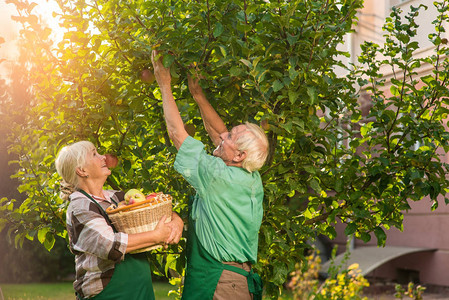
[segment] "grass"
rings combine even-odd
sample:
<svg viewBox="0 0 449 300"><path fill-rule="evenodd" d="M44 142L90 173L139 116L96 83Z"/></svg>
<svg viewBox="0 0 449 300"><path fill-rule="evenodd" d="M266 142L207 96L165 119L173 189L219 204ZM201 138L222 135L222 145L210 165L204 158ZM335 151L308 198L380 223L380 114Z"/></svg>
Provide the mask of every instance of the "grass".
<svg viewBox="0 0 449 300"><path fill-rule="evenodd" d="M61 283L41 283L19 284L0 284L3 294L5 300L32 300L30 299L42 300L47 299L52 300L75 299L73 287L71 282L63 282Z"/></svg>
<svg viewBox="0 0 449 300"><path fill-rule="evenodd" d="M3 294L4 300L75 300L74 291L71 282L64 282L60 283L43 283L21 284L0 284L0 287ZM174 300L176 296L167 296L170 290L174 289L174 287L168 283L162 282L153 282L153 285L155 293L155 298L158 300ZM291 292L286 291L278 300L292 300L293 298ZM265 300L270 299L267 297L262 298ZM368 299L375 299L369 296L368 296ZM0 294L0 300L3 300ZM384 299L382 298L374 298L377 299Z"/></svg>
<svg viewBox="0 0 449 300"><path fill-rule="evenodd" d="M3 293L4 300L75 300L74 292L72 282L64 282L60 283L42 283L20 284L0 284L0 288ZM153 285L155 293L155 298L158 300L174 300L176 296L168 296L168 292L175 288L168 283L162 282L153 282ZM281 300L290 300L293 298L288 293L279 298ZM2 300L0 293L0 300ZM266 296L264 299L268 299Z"/></svg>
<svg viewBox="0 0 449 300"><path fill-rule="evenodd" d="M63 282L61 283L42 283L20 284L0 284L0 287L3 294L4 300L73 300L75 299L73 287L71 282ZM159 282L154 282L153 285L155 292L155 296L157 300L171 300L175 299L175 296L167 296L169 290L175 289L169 283ZM0 300L2 300L0 295Z"/></svg>

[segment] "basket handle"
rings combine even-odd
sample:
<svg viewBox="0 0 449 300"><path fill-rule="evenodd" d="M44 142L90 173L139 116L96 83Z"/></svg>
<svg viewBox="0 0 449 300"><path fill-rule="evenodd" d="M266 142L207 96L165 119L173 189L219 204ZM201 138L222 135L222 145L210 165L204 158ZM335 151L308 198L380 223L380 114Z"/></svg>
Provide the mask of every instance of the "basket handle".
<svg viewBox="0 0 449 300"><path fill-rule="evenodd" d="M143 201L128 205L120 206L122 207L113 208L113 205L109 206L105 211L109 214L114 214L116 213L130 211L142 208L147 207L156 203L158 196L151 198ZM164 199L163 201L172 200L172 197L169 195L167 195L167 200Z"/></svg>

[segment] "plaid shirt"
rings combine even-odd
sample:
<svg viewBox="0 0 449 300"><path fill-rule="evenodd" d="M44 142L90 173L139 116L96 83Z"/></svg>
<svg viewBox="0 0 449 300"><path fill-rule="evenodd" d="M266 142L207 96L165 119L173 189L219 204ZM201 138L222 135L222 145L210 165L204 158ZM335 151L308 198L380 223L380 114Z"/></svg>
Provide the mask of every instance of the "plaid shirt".
<svg viewBox="0 0 449 300"><path fill-rule="evenodd" d="M69 239L69 245L72 252L75 256L76 279L73 285L76 292L83 298L88 298L98 294L103 290L110 281L112 277L116 263L124 259L124 257L128 242L128 235L124 233L114 233L113 229L102 215L98 206L80 192L76 191L70 195L70 203L67 210L67 228ZM123 199L123 192L113 191L104 191L107 200L94 198L105 210L111 203L111 198L118 202Z"/></svg>

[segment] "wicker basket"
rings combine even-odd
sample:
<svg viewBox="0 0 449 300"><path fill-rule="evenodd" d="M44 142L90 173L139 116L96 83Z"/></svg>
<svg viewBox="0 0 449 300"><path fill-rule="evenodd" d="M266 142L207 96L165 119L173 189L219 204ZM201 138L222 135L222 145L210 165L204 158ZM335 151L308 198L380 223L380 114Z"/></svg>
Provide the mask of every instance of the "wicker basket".
<svg viewBox="0 0 449 300"><path fill-rule="evenodd" d="M172 207L172 199L171 195L160 193L158 193L155 197L144 201L129 205L125 205L117 207L113 206L108 207L106 211L111 221L117 230L129 234L134 234L154 230L163 215L167 216L166 222L171 221ZM162 245L153 246L144 248L133 251L130 253L137 253L144 252L162 247Z"/></svg>

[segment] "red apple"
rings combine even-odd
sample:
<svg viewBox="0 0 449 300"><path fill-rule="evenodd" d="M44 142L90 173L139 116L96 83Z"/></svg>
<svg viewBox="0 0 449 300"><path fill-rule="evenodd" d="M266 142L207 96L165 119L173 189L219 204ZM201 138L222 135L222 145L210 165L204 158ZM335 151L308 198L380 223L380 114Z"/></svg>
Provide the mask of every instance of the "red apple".
<svg viewBox="0 0 449 300"><path fill-rule="evenodd" d="M143 69L141 73L141 80L146 83L150 84L154 82L155 78L154 74L148 69Z"/></svg>
<svg viewBox="0 0 449 300"><path fill-rule="evenodd" d="M149 194L145 196L146 200L148 200L156 197L157 193L152 193L150 194Z"/></svg>
<svg viewBox="0 0 449 300"><path fill-rule="evenodd" d="M261 120L260 125L263 130L268 131L270 128L270 123L269 125L268 120L264 119L265 120Z"/></svg>
<svg viewBox="0 0 449 300"><path fill-rule="evenodd" d="M108 168L115 168L118 164L118 159L115 155L111 154L105 154L106 160L106 164Z"/></svg>

